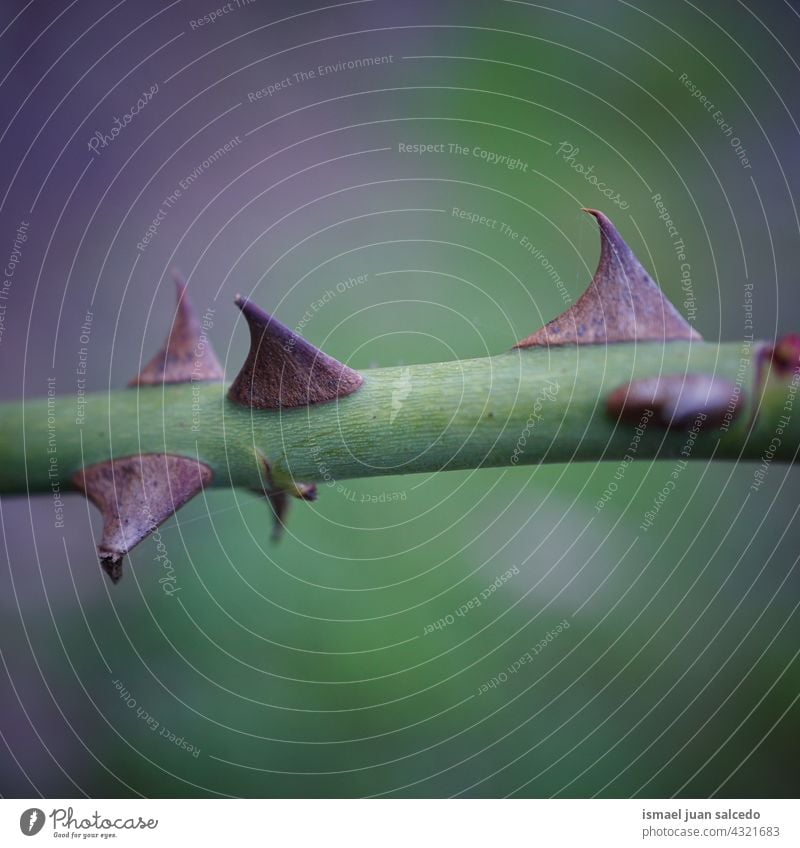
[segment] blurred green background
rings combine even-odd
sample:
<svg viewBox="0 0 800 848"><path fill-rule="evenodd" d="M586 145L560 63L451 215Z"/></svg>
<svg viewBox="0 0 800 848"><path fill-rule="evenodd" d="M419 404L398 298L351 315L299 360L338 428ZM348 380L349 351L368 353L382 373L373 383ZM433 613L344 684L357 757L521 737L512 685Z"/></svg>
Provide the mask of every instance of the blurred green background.
<svg viewBox="0 0 800 848"><path fill-rule="evenodd" d="M707 340L743 340L748 332L745 284L752 283L753 332L764 340L797 329L798 13L792 4L569 2L554 7L522 2L353 3L315 12L312 4L259 2L195 27L210 5L147 1L113 8L94 1L69 10L40 38L55 12L4 10L3 104L9 116L1 241L5 258L21 220L31 222L0 342L3 398L42 396L52 374L72 415L81 327L93 313L86 382L96 392L123 385L160 344L172 318L171 267L183 269L199 310L215 309L212 340L232 379L247 350L247 333L230 301L241 290L331 354L361 368L498 354L563 310L587 285L599 254L596 227L579 209L589 205L607 212L670 297ZM605 462L386 478L323 486L317 503L296 505L283 543L270 545L268 509L250 493L215 490L192 502L160 531L176 576L168 596L152 539L133 551L120 586L108 584L93 553L100 520L79 497L68 498L64 529L54 528L50 498L2 498L0 792L6 796L364 796L795 796L798 791L798 476L775 465L754 494L752 464L692 462L648 531L638 527L673 467L643 460L629 467L604 509L595 508L618 468ZM172 205L146 250L137 247L165 198L217 149L236 136L241 142L203 171ZM160 92L98 157L86 145L155 82ZM381 62L318 73L319 66L381 56ZM367 281L326 299L337 282L367 274ZM520 160L514 170L480 157L480 150ZM499 222L493 227L459 218L456 208ZM669 232L653 197L659 195L679 234ZM507 669L544 640L545 645L514 674ZM455 612L484 591L486 599L463 616ZM400 146L422 144L443 152L407 153ZM586 178L589 167L617 203ZM272 95L255 93L288 78Z"/></svg>

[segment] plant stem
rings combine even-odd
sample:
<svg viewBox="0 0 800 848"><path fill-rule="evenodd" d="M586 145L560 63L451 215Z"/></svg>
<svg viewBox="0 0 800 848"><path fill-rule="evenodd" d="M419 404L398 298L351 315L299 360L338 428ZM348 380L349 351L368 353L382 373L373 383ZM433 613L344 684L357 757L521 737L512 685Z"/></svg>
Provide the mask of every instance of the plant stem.
<svg viewBox="0 0 800 848"><path fill-rule="evenodd" d="M800 417L790 414L797 382L772 376L760 387L754 356L742 359L742 345L676 341L522 349L487 358L364 371L362 388L336 401L288 410L252 410L227 400L224 383L191 383L137 388L86 395L84 421L76 424L77 400L71 395L0 405L0 492L9 494L72 488L71 476L84 465L142 453L169 453L198 459L212 468L215 486L261 487L259 451L269 463L274 483L335 480L381 475L579 460L619 460L629 455L635 425L617 423L605 410L607 396L632 379L668 374L709 373L740 385L743 398L736 418L727 429L700 433L690 446L690 457L762 460L765 452L774 448L773 460L794 461L800 442ZM669 458L685 455L688 433L660 428L650 423L635 450L635 456Z"/></svg>

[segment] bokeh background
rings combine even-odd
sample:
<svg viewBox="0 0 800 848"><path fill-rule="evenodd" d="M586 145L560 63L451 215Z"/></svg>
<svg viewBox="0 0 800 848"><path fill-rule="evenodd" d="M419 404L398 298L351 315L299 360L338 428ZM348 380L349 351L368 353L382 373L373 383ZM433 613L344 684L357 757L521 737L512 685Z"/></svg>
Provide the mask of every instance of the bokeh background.
<svg viewBox="0 0 800 848"><path fill-rule="evenodd" d="M501 353L581 294L594 270L599 238L581 205L606 210L671 298L708 340L742 340L749 331L746 285L752 283L753 330L760 339L797 329L800 12L795 2L500 2L209 2L3 0L0 27L1 258L4 268L22 223L27 235L6 301L0 386L4 400L43 396L51 376L68 407L76 397L80 350L85 347L87 389L121 388L160 344L174 314L171 268L183 270L199 310L215 309L212 340L231 378L246 354L247 336L231 298L242 291L293 327L337 282L367 274L366 281L332 297L302 325L305 337L360 368ZM122 584L110 586L93 553L100 518L77 495L67 498L64 528L55 528L50 498L3 498L0 585L0 793L6 796L794 796L800 787L797 472L775 464L758 493L749 492L754 465L693 461L647 532L638 527L673 466L641 460L629 468L605 508L595 506L617 471L614 464L593 463L348 481L295 508L283 543L272 546L266 506L249 493L213 490L161 528L180 590L168 596L152 539L133 551ZM154 88L151 98L114 138L93 152L89 144ZM660 195L686 247L685 276L654 195ZM454 207L504 222L521 237L458 218ZM506 669L550 634L546 647L514 675ZM474 155L477 148L521 161L513 170ZM455 610L497 582L500 587L463 617ZM575 165L589 168L618 198L606 199ZM405 144L442 144L441 152L403 153ZM161 208L166 210L146 245L141 241Z"/></svg>

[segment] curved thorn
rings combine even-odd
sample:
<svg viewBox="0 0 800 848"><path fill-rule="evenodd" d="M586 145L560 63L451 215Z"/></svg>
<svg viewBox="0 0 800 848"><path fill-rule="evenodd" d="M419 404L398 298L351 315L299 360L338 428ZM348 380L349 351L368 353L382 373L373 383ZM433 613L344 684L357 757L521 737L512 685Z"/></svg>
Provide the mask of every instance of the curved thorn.
<svg viewBox="0 0 800 848"><path fill-rule="evenodd" d="M129 386L152 385L198 381L221 381L225 375L210 343L203 332L203 327L189 298L186 282L173 270L173 277L176 286L177 306L174 320L164 344L157 354L145 365L137 376L129 382Z"/></svg>
<svg viewBox="0 0 800 848"><path fill-rule="evenodd" d="M251 346L246 360L228 392L229 399L238 404L255 409L274 409L299 407L331 401L350 394L358 389L364 381L361 375L318 349L246 298L237 294L235 301L247 320L251 337Z"/></svg>
<svg viewBox="0 0 800 848"><path fill-rule="evenodd" d="M584 209L598 220L601 242L601 254L596 272L587 290L570 308L514 347L519 348L538 346L576 344L601 344L613 342L693 340L702 338L667 299L636 257L608 217L598 210Z"/></svg>

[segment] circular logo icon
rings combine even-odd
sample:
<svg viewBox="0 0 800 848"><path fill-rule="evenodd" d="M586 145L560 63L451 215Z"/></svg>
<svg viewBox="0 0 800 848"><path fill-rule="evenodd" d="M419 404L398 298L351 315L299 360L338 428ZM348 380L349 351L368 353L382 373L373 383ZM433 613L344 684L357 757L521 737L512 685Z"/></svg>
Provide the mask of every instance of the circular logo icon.
<svg viewBox="0 0 800 848"><path fill-rule="evenodd" d="M23 834L30 836L38 834L44 825L45 821L45 815L42 809L36 808L31 808L24 811L20 817L20 828Z"/></svg>

